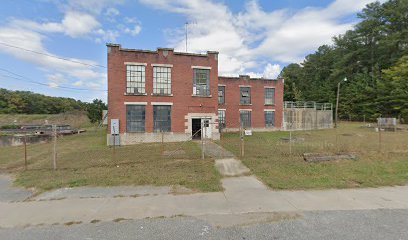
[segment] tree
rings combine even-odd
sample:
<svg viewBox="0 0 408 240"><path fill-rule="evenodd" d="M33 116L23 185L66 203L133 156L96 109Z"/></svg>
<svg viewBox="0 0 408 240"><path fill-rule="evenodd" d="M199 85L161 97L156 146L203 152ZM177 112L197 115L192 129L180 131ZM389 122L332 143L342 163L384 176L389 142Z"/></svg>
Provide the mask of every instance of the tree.
<svg viewBox="0 0 408 240"><path fill-rule="evenodd" d="M92 103L88 103L87 106L88 117L92 123L100 123L100 122L102 119L102 110L106 110L107 108L106 104L101 100L99 99L94 99Z"/></svg>
<svg viewBox="0 0 408 240"><path fill-rule="evenodd" d="M367 5L358 15L361 20L354 28L349 30L344 34L333 37L333 44L320 46L315 53L308 55L301 64L290 64L282 70L281 76L285 78L285 92L284 99L288 101L298 100L335 103L338 82L347 77L348 82L341 85L339 117L344 118L362 119L364 117L373 120L379 116L396 116L401 115L408 119L407 107L408 101L407 87L408 77L406 76L408 49L408 0L390 0L383 3L375 2ZM295 92L300 93L301 97L295 97Z"/></svg>

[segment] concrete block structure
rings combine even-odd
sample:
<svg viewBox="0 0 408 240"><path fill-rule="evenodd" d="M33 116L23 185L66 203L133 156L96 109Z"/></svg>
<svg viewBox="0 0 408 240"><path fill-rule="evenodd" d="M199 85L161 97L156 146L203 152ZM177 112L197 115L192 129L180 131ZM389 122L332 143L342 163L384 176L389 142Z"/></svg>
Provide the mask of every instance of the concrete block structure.
<svg viewBox="0 0 408 240"><path fill-rule="evenodd" d="M169 48L159 48L155 51L122 48L120 44L107 44L108 72L108 144L113 143L112 136L123 145L147 142L170 142L204 138L216 140L220 138L220 127L229 130L237 130L241 125L248 129L261 130L280 129L282 125L283 89L283 80L251 79L247 75L236 78L218 77L218 52L209 51L204 54L177 52Z"/></svg>

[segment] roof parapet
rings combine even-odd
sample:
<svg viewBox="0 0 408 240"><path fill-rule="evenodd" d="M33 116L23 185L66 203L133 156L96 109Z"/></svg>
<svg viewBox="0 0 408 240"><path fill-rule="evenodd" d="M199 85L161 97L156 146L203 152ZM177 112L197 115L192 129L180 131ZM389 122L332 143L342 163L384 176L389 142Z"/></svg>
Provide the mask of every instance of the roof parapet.
<svg viewBox="0 0 408 240"><path fill-rule="evenodd" d="M109 48L113 48L111 47L117 48L121 51L135 52L152 53L166 52L165 51L171 52L176 55L196 56L203 57L207 57L210 55L217 55L220 53L216 51L207 51L207 53L206 54L198 53L178 52L174 51L174 48L162 48L160 47L155 50L157 51L150 50L134 49L122 48L121 44L108 43L105 45Z"/></svg>

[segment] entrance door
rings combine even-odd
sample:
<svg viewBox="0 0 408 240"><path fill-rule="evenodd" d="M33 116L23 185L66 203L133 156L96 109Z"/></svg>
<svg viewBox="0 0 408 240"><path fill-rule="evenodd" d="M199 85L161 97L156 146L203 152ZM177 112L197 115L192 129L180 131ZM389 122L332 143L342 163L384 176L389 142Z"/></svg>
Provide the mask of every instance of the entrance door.
<svg viewBox="0 0 408 240"><path fill-rule="evenodd" d="M211 129L210 119L206 119L205 118L201 119L202 123L201 123L203 127L203 134L204 138L208 138L210 139L212 134Z"/></svg>
<svg viewBox="0 0 408 240"><path fill-rule="evenodd" d="M199 119L192 119L192 139L201 139L201 119L197 118Z"/></svg>

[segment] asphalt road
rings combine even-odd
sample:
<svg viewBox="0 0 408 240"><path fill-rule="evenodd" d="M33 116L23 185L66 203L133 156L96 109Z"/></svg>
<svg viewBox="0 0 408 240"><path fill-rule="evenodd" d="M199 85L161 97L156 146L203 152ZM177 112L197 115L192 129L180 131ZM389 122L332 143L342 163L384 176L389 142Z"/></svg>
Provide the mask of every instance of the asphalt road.
<svg viewBox="0 0 408 240"><path fill-rule="evenodd" d="M384 210L336 211L323 211L299 213L296 217L283 220L274 219L268 222L238 221L236 226L227 223L240 216L230 216L224 219L226 224L217 225L216 221L182 216L178 217L136 220L125 220L114 222L81 223L69 225L31 226L24 228L0 229L0 239L76 239L112 239L116 240L129 239L255 239L351 239L361 240L384 239L390 240L397 239L408 239L408 210Z"/></svg>

